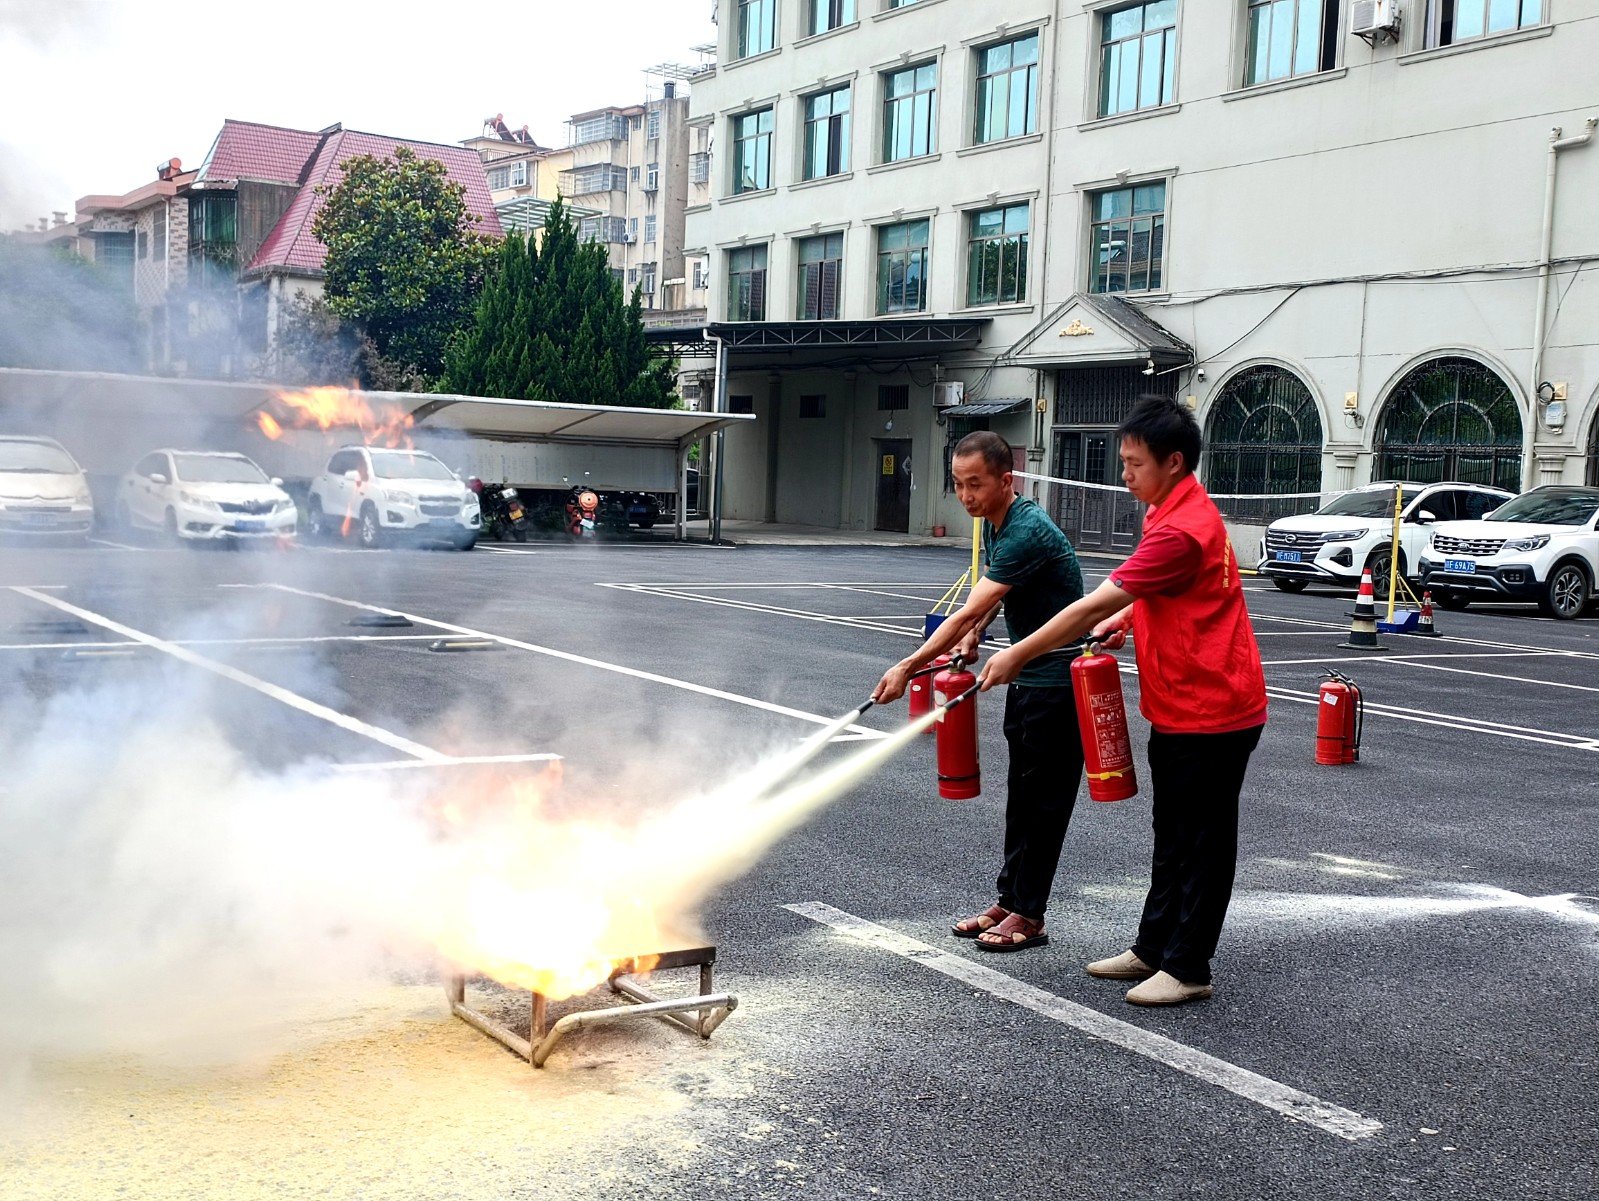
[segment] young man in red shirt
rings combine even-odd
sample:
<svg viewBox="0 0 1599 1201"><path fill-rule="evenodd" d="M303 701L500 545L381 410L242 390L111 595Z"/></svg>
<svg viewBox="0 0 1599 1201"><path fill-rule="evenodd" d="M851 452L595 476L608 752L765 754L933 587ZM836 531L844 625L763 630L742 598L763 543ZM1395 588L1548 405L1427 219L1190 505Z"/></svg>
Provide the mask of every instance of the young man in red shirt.
<svg viewBox="0 0 1599 1201"><path fill-rule="evenodd" d="M1249 621L1235 559L1221 516L1193 473L1202 446L1194 414L1172 398L1145 396L1118 430L1124 484L1147 508L1140 547L1104 583L1022 641L990 658L981 675L984 689L1012 680L1029 660L1089 632L1115 650L1131 629L1138 666L1141 710L1153 727L1149 742L1154 838L1151 880L1137 939L1125 953L1087 965L1090 976L1141 981L1126 994L1129 1003L1173 1006L1213 995L1210 966L1229 904L1236 866L1239 798L1249 759L1266 722L1266 693L1259 651Z"/></svg>

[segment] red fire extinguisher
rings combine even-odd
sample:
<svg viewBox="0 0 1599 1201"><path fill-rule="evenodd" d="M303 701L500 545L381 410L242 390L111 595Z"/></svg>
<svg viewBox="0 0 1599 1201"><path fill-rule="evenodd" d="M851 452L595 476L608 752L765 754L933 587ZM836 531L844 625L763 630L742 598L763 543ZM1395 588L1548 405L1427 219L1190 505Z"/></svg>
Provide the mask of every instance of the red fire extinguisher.
<svg viewBox="0 0 1599 1201"><path fill-rule="evenodd" d="M929 713L933 706L933 678L951 662L950 655L940 655L934 659L929 666L920 670L912 676L907 690L910 721L914 722ZM936 730L936 724L928 732Z"/></svg>
<svg viewBox="0 0 1599 1201"><path fill-rule="evenodd" d="M1353 680L1333 670L1328 670L1328 678L1320 685L1319 696L1316 752L1316 763L1323 765L1340 765L1358 762L1361 737L1363 730L1363 693Z"/></svg>
<svg viewBox="0 0 1599 1201"><path fill-rule="evenodd" d="M939 793L944 799L959 800L976 798L981 791L977 736L978 729L975 699L976 677L965 669L963 661L957 658L933 677L933 703L945 709L935 724Z"/></svg>
<svg viewBox="0 0 1599 1201"><path fill-rule="evenodd" d="M1134 797L1138 789L1117 659L1112 655L1097 650L1099 644L1091 641L1085 645L1083 654L1072 661L1071 672L1081 735L1090 797L1096 801L1114 801Z"/></svg>

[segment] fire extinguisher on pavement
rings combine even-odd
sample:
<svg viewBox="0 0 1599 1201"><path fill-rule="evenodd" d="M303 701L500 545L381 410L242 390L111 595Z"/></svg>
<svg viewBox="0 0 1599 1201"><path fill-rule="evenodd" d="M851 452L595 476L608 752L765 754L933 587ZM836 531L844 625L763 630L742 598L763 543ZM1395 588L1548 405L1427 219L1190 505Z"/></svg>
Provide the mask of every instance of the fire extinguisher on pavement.
<svg viewBox="0 0 1599 1201"><path fill-rule="evenodd" d="M1098 642L1090 641L1085 644L1083 654L1072 661L1071 674L1082 741L1090 797L1096 801L1113 801L1130 798L1138 791L1118 661L1113 655L1100 651Z"/></svg>
<svg viewBox="0 0 1599 1201"><path fill-rule="evenodd" d="M1315 760L1318 765L1340 765L1358 762L1363 723L1363 693L1353 680L1329 668L1326 680L1320 685L1319 694L1316 753Z"/></svg>
<svg viewBox="0 0 1599 1201"><path fill-rule="evenodd" d="M935 726L939 795L945 799L960 800L976 798L981 793L977 715L975 697L977 679L965 666L964 661L957 656L942 670L933 676L933 704L944 709Z"/></svg>

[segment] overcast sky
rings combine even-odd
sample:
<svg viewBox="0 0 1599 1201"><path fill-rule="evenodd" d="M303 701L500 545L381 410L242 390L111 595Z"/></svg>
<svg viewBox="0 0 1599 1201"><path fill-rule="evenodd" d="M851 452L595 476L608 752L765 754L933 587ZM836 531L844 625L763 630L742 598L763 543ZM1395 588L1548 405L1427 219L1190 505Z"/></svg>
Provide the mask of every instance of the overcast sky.
<svg viewBox="0 0 1599 1201"><path fill-rule="evenodd" d="M715 40L711 0L525 0L494 4L275 0L246 4L212 0L0 0L0 232L60 210L71 212L78 196L121 193L154 179L157 164L175 156L197 168L226 117L314 130L330 125L427 141L458 142L479 133L483 118L501 113L513 130L527 124L538 142L562 146L569 114L605 105L635 103L645 98L646 69L663 62L696 63L691 47Z"/></svg>

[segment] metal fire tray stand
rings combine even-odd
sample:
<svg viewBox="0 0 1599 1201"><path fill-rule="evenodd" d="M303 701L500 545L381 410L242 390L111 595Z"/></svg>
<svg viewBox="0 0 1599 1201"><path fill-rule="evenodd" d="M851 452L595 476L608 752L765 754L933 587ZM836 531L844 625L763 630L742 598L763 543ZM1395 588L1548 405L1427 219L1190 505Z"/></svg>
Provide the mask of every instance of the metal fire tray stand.
<svg viewBox="0 0 1599 1201"><path fill-rule="evenodd" d="M713 992L714 946L665 951L654 957L641 957L621 963L608 979L612 993L624 999L619 1005L570 1012L549 1025L547 997L531 991L530 1037L526 1039L466 1004L464 975L448 976L445 989L454 1015L508 1048L537 1068L542 1068L554 1048L567 1033L581 1028L657 1016L680 1026L706 1040L737 1007L738 1001L734 994ZM636 977L647 973L698 967L698 993L686 997L664 998L646 989ZM639 965L653 961L646 970Z"/></svg>

